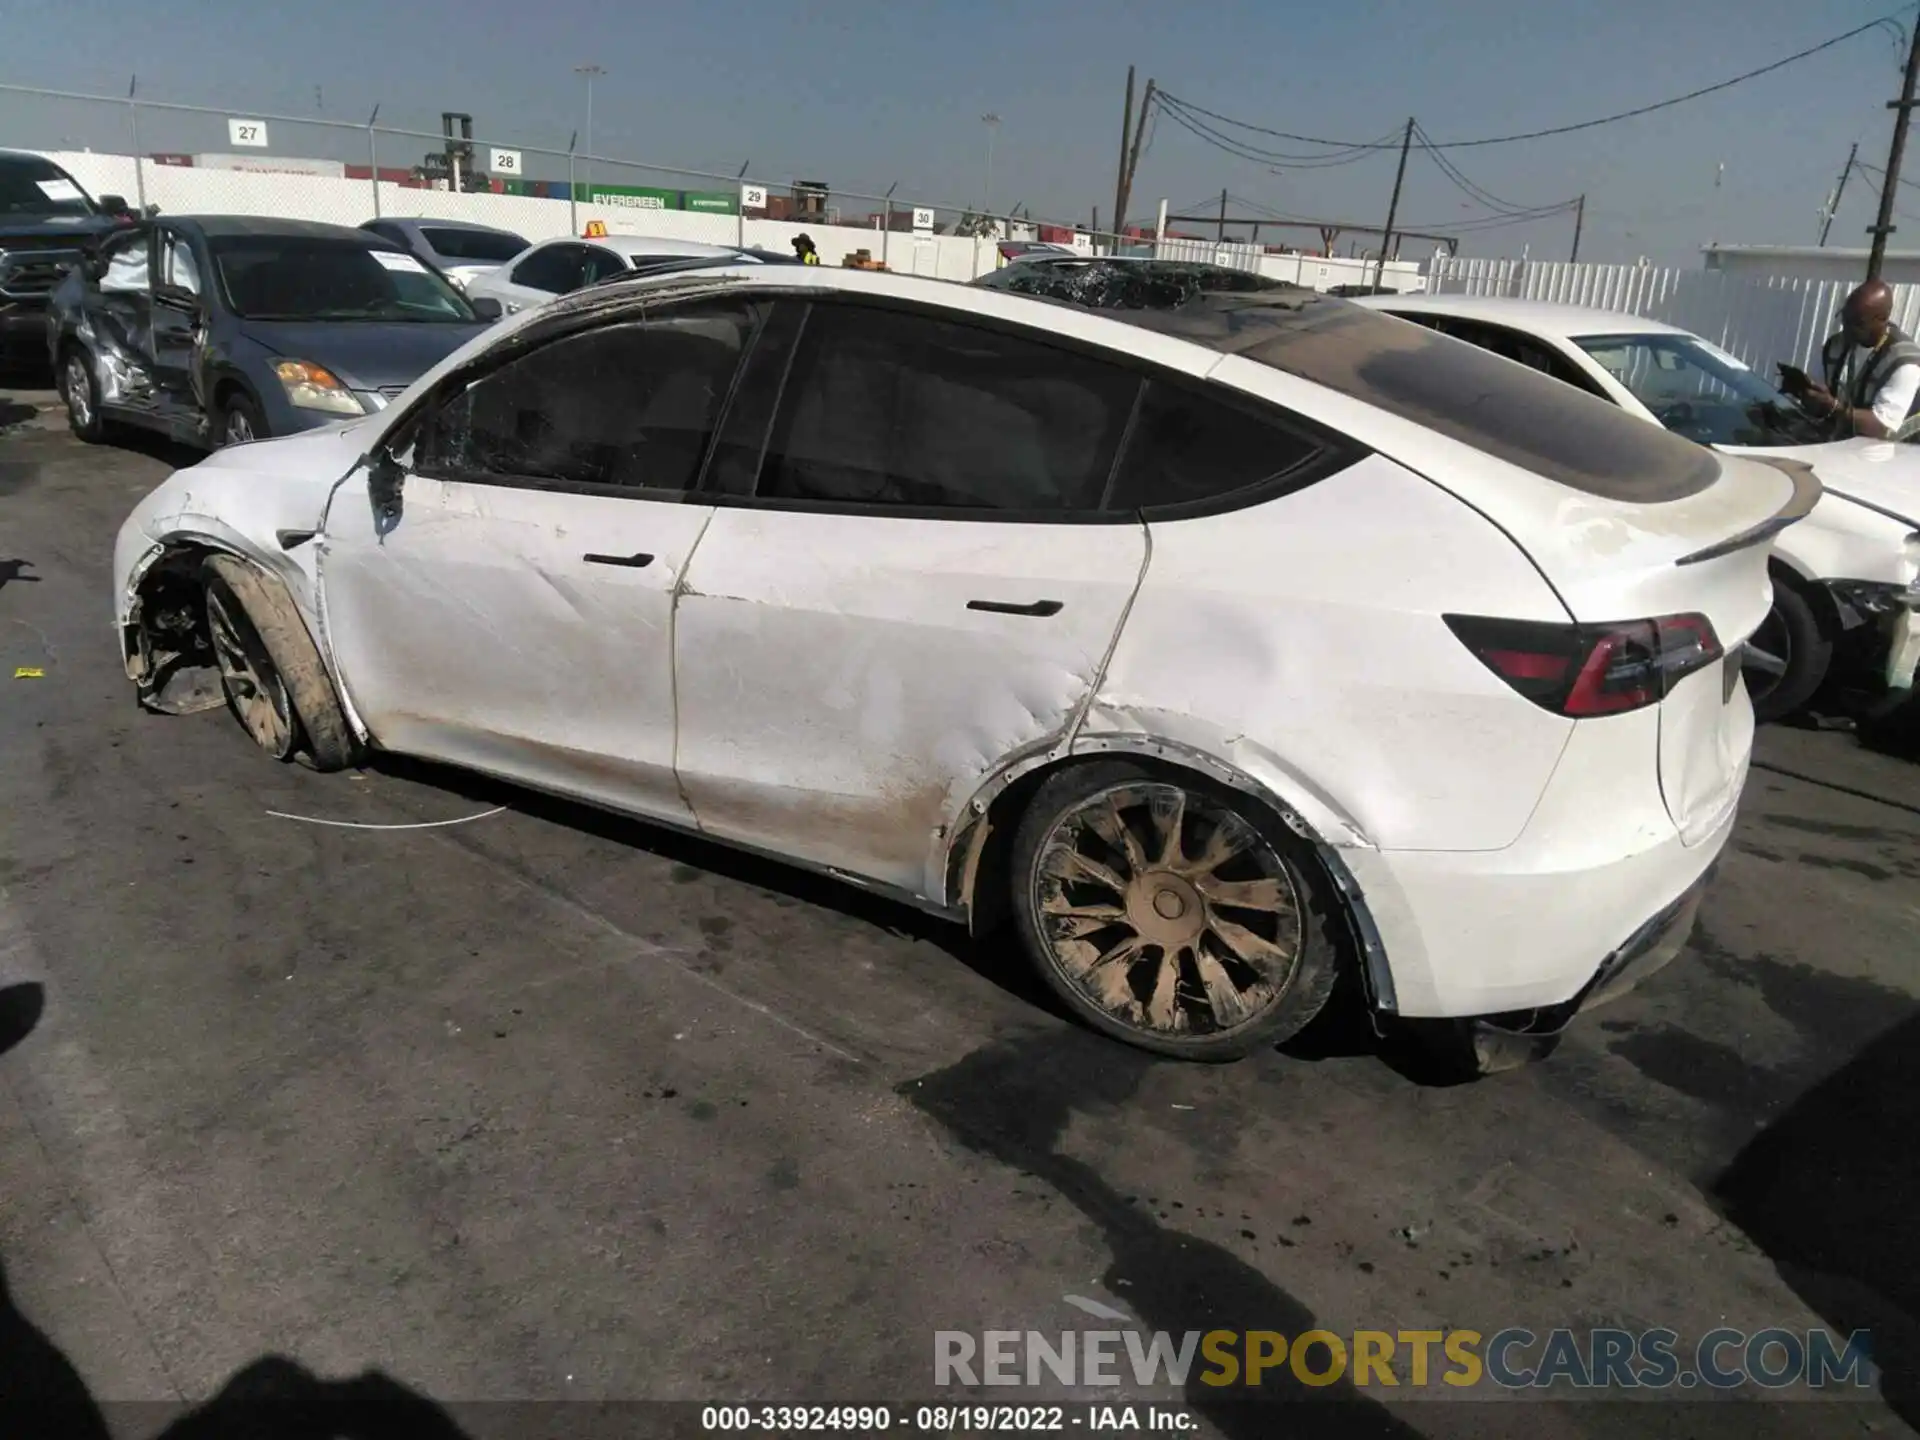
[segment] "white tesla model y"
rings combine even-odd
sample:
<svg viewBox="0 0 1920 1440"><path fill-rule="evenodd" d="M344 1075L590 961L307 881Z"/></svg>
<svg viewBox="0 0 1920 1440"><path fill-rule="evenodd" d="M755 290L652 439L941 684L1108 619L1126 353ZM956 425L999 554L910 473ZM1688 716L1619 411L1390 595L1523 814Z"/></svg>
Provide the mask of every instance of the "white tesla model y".
<svg viewBox="0 0 1920 1440"><path fill-rule="evenodd" d="M118 540L114 604L129 673L147 706L172 713L227 705L268 752L334 770L373 749L444 761L751 848L985 927L1009 918L1044 979L1085 1023L1158 1052L1204 1059L1238 1055L1306 1025L1350 966L1371 1007L1477 1038L1483 1069L1530 1049L1677 952L1736 812L1754 727L1737 653L1768 612L1770 539L1819 498L1807 466L1712 453L1525 368L1341 301L1290 288L1117 310L868 272L719 265L594 289L511 319L451 357L382 413L322 432L234 447L171 477L135 509Z"/></svg>

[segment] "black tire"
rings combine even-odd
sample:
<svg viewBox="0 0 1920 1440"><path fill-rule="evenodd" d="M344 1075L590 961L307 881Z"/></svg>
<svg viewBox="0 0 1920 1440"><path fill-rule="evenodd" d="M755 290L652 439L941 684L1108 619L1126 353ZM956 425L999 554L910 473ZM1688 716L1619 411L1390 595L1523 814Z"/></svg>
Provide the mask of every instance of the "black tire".
<svg viewBox="0 0 1920 1440"><path fill-rule="evenodd" d="M56 382L66 407L70 431L86 444L103 444L109 437L107 423L102 416L100 392L92 356L81 344L74 343L67 346L62 355Z"/></svg>
<svg viewBox="0 0 1920 1440"><path fill-rule="evenodd" d="M1049 778L1034 795L1015 831L1008 878L1018 933L1042 979L1074 1016L1103 1033L1154 1053L1190 1060L1231 1061L1287 1039L1305 1027L1330 1000L1339 970L1339 901L1310 849L1272 814L1243 796L1191 773L1157 771L1120 760L1072 766ZM1088 883L1067 850L1084 855L1089 840L1129 871L1114 903L1082 899ZM1120 872L1112 866L1094 888L1105 894ZM1176 836L1178 860L1166 865L1168 834ZM1274 898L1273 906L1237 903L1255 895ZM1235 867L1256 872L1250 880L1229 878ZM1207 865L1218 844L1226 858Z"/></svg>
<svg viewBox="0 0 1920 1440"><path fill-rule="evenodd" d="M229 392L217 408L209 440L212 447L217 449L248 440L268 438L269 434L264 416L257 402L244 391L234 389ZM244 427L245 435L236 433L236 427Z"/></svg>
<svg viewBox="0 0 1920 1440"><path fill-rule="evenodd" d="M1776 574L1772 581L1774 605L1763 625L1748 642L1747 659L1743 669L1757 723L1770 723L1790 717L1812 699L1825 681L1833 656L1833 643L1809 600L1793 585ZM1755 655L1769 655L1785 664L1781 670L1756 666Z"/></svg>
<svg viewBox="0 0 1920 1440"><path fill-rule="evenodd" d="M283 587L258 569L232 556L211 556L203 565L203 581L208 597L210 630L215 627L219 609L239 622L234 626L263 687L279 687L286 697L292 733L281 743L269 743L247 716L244 695L238 703L222 666L230 707L264 750L280 759L300 758L316 771L330 772L348 768L358 761L360 749L313 640Z"/></svg>

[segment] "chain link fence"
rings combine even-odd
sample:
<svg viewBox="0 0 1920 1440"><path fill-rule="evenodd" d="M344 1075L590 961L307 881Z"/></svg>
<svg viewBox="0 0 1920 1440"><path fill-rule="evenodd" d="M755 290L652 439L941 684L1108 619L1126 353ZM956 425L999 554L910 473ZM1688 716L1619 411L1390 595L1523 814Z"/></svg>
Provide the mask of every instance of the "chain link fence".
<svg viewBox="0 0 1920 1440"><path fill-rule="evenodd" d="M1151 226L1120 235L1027 215L987 216L967 206L928 202L894 187L885 195L836 190L823 183L721 174L586 152L573 141L562 147L474 129L471 116L446 115L440 132L394 126L374 111L364 121L209 108L130 94L118 97L0 84L0 134L10 148L40 151L59 163L95 196L115 195L165 213L272 215L353 226L377 217L441 218L496 226L535 241L579 233L598 220L608 231L786 251L801 232L811 237L824 261L965 281L1005 263L1003 242L1058 245L1085 253L1154 253Z"/></svg>

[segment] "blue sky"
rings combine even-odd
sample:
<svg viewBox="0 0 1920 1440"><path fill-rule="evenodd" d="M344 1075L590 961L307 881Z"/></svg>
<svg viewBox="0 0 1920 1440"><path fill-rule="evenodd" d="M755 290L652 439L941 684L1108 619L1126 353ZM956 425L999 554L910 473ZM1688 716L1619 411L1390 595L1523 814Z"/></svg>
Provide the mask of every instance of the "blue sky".
<svg viewBox="0 0 1920 1440"><path fill-rule="evenodd" d="M479 138L562 148L583 117L580 62L606 67L594 93L597 152L732 174L750 161L753 177L779 184L797 177L909 199L973 203L985 187L986 111L998 112L992 200L1065 219L1111 218L1122 91L1129 62L1186 100L1278 129L1355 140L1375 139L1413 115L1440 142L1569 122L1666 97L1766 63L1896 8L1890 0L1554 0L1398 0L1311 4L1253 0L890 0L662 0L620 5L597 0L330 1L312 6L202 0L194 8L101 0L11 0L0 82L119 94L137 70L142 95L227 109L363 119L378 102L383 123L436 130L441 109L471 111ZM1695 264L1704 241L1812 243L1820 204L1855 139L1865 160L1884 166L1901 57L1893 37L1879 32L1718 96L1577 136L1453 153L1466 175L1500 198L1529 206L1589 195L1581 258ZM1162 118L1140 171L1132 218L1149 217L1154 199L1216 207L1220 188L1290 215L1373 221L1384 215L1395 158L1282 174L1214 150ZM107 109L0 94L0 145L123 147L124 118ZM1487 217L1416 151L1400 213L1403 224L1437 230ZM1572 223L1564 218L1471 235L1463 252L1565 258ZM151 115L142 123L145 150L226 150L220 120ZM303 126L276 129L272 151L363 158L364 143ZM1875 203L1868 178L1855 175L1829 243L1860 246ZM1892 243L1920 248L1920 218ZM1920 188L1901 204L1920 217Z"/></svg>

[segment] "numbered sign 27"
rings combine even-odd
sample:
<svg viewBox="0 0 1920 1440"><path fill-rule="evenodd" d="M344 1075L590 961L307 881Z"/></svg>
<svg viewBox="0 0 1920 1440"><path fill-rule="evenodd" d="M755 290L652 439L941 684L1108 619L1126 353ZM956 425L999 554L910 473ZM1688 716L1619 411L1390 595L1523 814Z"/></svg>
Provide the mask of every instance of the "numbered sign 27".
<svg viewBox="0 0 1920 1440"><path fill-rule="evenodd" d="M264 148L269 144L266 123L257 120L230 118L227 121L230 143L237 147Z"/></svg>

